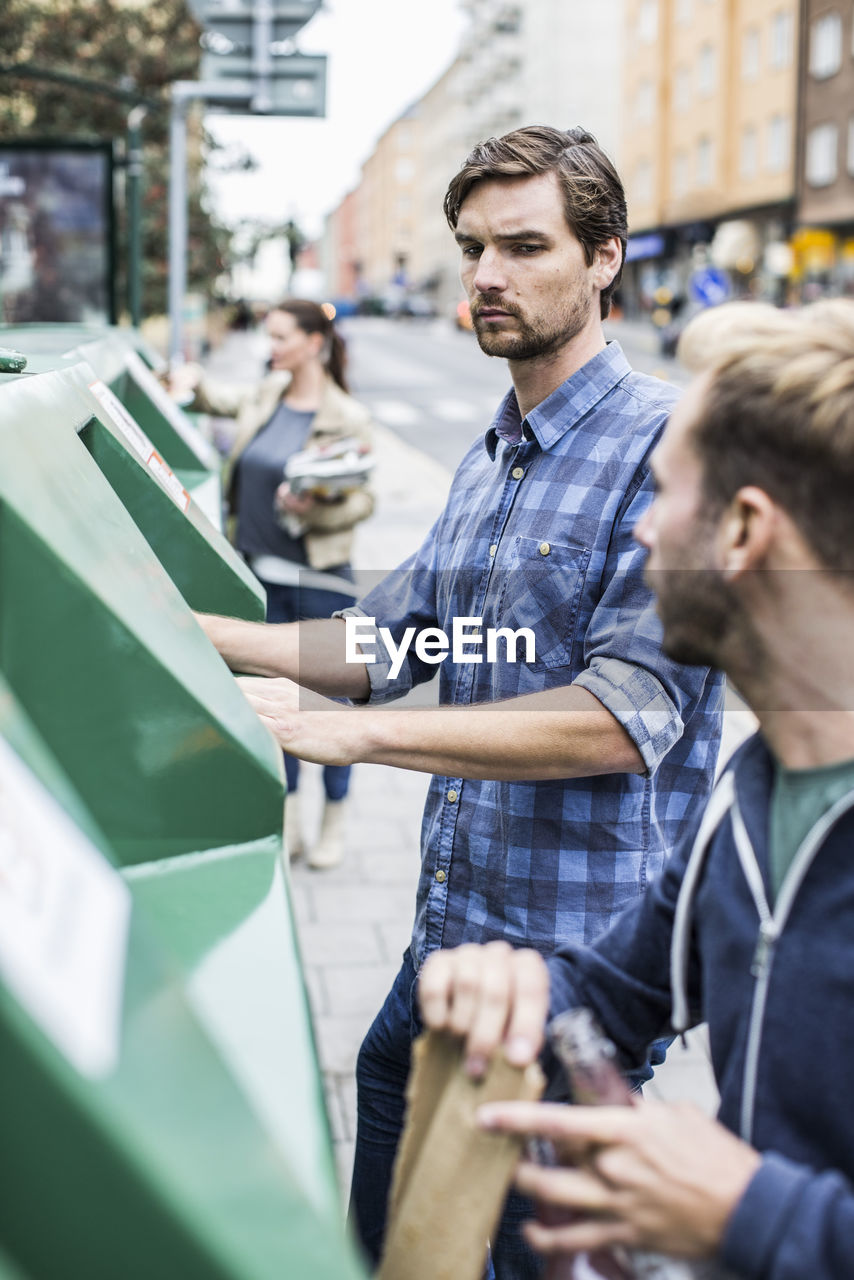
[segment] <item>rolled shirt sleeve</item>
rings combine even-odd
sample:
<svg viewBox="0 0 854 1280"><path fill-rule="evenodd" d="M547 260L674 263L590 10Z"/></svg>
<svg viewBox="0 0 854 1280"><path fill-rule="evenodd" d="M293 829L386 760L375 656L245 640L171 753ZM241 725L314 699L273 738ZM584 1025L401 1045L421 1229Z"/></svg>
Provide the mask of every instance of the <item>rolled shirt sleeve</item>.
<svg viewBox="0 0 854 1280"><path fill-rule="evenodd" d="M708 668L688 667L671 661L662 650L662 630L651 591L642 578L647 552L635 539L633 530L654 499L651 476L645 469L629 496L612 538L605 575L606 585L594 611L585 636L585 668L572 682L592 693L626 730L640 753L649 775L653 774L678 740L706 687Z"/></svg>

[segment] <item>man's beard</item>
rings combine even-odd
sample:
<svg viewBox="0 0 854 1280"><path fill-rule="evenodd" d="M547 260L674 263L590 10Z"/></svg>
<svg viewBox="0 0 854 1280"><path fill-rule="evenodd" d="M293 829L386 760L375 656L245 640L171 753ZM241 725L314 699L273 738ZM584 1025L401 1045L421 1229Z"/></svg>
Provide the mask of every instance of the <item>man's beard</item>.
<svg viewBox="0 0 854 1280"><path fill-rule="evenodd" d="M510 304L501 300L491 303L485 298L480 305L485 309L494 306L514 317L518 323L511 329L496 329L488 325L479 325L478 306L472 307L472 319L477 342L486 355L521 361L551 356L567 345L585 326L589 317L592 304L590 299L578 295L553 324L530 322L523 318L520 311Z"/></svg>
<svg viewBox="0 0 854 1280"><path fill-rule="evenodd" d="M726 642L731 639L742 613L741 603L718 569L701 569L647 570L644 577L656 596L656 609L663 627L662 647L670 658L681 664L718 667L723 665Z"/></svg>

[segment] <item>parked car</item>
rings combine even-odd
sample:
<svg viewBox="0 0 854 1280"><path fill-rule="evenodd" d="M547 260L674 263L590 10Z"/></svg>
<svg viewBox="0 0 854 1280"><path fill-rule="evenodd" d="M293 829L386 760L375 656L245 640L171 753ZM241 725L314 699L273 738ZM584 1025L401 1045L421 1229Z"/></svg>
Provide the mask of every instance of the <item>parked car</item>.
<svg viewBox="0 0 854 1280"><path fill-rule="evenodd" d="M473 328L470 306L466 299L459 301L455 309L454 322L458 329L471 332Z"/></svg>

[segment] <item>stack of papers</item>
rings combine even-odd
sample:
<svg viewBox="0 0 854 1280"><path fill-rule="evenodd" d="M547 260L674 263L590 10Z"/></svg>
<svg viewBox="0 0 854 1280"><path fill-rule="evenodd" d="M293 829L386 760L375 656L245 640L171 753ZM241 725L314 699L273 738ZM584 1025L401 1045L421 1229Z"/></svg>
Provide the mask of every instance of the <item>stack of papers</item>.
<svg viewBox="0 0 854 1280"><path fill-rule="evenodd" d="M285 466L284 473L293 494L310 493L318 497L335 497L365 486L375 463L367 445L353 438L343 438L333 444L307 449L292 455Z"/></svg>

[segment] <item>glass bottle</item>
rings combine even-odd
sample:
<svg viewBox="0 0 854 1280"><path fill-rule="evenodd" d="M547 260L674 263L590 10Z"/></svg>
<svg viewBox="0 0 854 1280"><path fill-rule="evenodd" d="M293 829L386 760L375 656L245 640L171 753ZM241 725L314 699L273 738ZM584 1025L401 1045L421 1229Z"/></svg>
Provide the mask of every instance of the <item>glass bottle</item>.
<svg viewBox="0 0 854 1280"><path fill-rule="evenodd" d="M548 1025L547 1032L550 1045L566 1074L573 1101L580 1105L633 1105L631 1090L617 1068L615 1047L598 1026L590 1010L576 1007L556 1016ZM546 1280L693 1280L697 1273L691 1264L652 1253L627 1250L619 1246L590 1253L556 1255L549 1259L546 1270ZM571 1220L571 1211L549 1209L542 1220L550 1225ZM548 1163L556 1163L555 1151L546 1144L538 1150L538 1156Z"/></svg>

